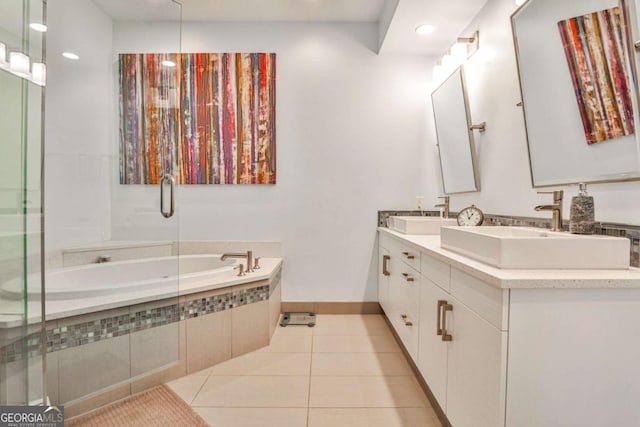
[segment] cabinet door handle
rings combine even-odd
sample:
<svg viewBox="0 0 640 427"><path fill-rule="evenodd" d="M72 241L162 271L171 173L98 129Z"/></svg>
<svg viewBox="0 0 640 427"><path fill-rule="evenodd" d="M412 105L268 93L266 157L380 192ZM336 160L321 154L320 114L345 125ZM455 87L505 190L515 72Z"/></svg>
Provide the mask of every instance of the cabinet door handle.
<svg viewBox="0 0 640 427"><path fill-rule="evenodd" d="M416 257L408 252L402 252L404 256L408 259L413 259Z"/></svg>
<svg viewBox="0 0 640 427"><path fill-rule="evenodd" d="M409 273L402 273L402 275L406 278L404 279L408 282L413 282L415 280L411 275L410 277Z"/></svg>
<svg viewBox="0 0 640 427"><path fill-rule="evenodd" d="M442 306L443 307L442 324L442 341L452 341L452 335L447 333L446 326L446 312L449 311L453 311L453 306L447 303Z"/></svg>
<svg viewBox="0 0 640 427"><path fill-rule="evenodd" d="M407 315L405 314L401 314L401 317L403 321L406 326L413 326L413 324L411 320L409 320Z"/></svg>
<svg viewBox="0 0 640 427"><path fill-rule="evenodd" d="M436 335L441 336L443 332L441 325L442 309L443 306L447 304L447 300L438 300L437 303L437 330Z"/></svg>
<svg viewBox="0 0 640 427"><path fill-rule="evenodd" d="M384 255L383 257L383 261L382 272L384 276L390 276L390 273L388 269L388 263L390 259L390 256L388 255Z"/></svg>

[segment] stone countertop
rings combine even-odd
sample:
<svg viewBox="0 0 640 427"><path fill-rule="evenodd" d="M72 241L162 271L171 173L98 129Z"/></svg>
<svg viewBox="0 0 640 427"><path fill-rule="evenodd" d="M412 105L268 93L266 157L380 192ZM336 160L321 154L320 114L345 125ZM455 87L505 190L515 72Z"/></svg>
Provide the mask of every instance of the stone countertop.
<svg viewBox="0 0 640 427"><path fill-rule="evenodd" d="M63 318L149 302L158 301L163 299L176 298L195 293L271 279L277 274L282 265L282 258L260 258L261 267L258 271L239 277L236 271L232 271L216 274L214 278L190 284L168 292L164 290L159 291L154 289L103 296L62 300L46 301L46 318L47 322ZM0 329L17 327L23 325L23 314L0 314ZM30 301L27 306L28 314L28 324L34 324L41 321L41 312L40 301ZM24 309L22 302L16 301L14 313L21 313Z"/></svg>
<svg viewBox="0 0 640 427"><path fill-rule="evenodd" d="M453 267L498 288L509 289L608 289L619 288L623 289L640 288L640 269L632 267L622 270L584 269L500 269L472 259L440 247L440 235L407 235L382 227L378 227L378 232L387 234L407 244L436 259L449 264Z"/></svg>

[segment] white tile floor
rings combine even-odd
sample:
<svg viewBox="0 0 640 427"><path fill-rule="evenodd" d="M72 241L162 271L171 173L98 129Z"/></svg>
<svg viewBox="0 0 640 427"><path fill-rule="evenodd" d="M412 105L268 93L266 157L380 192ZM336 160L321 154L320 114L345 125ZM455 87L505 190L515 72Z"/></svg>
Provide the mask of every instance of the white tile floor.
<svg viewBox="0 0 640 427"><path fill-rule="evenodd" d="M427 399L382 317L378 315L318 315L316 327L297 326L279 327L270 346L168 383L171 388L188 403L210 424L217 427L305 427L339 426L385 427L432 427L441 426Z"/></svg>

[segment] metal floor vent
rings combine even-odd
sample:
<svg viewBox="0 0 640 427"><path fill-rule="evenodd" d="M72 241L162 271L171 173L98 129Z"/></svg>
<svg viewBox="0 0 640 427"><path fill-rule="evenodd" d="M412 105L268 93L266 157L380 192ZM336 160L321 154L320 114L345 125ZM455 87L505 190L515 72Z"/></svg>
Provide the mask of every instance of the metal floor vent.
<svg viewBox="0 0 640 427"><path fill-rule="evenodd" d="M305 325L311 327L315 326L316 322L316 317L315 313L311 312L284 312L280 322L280 326L285 327L291 325Z"/></svg>

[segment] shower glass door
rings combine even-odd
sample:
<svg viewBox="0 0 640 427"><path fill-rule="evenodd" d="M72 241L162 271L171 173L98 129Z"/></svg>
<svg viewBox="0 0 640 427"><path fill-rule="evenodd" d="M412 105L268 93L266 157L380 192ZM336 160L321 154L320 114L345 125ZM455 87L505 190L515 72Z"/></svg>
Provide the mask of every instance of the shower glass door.
<svg viewBox="0 0 640 427"><path fill-rule="evenodd" d="M180 370L180 331L177 188L174 184L175 151L180 137L179 109L180 41L181 6L173 0L47 0L47 70L45 143L45 245L49 259L46 277L48 332L51 338L48 359L49 396L53 402L65 405L71 415L106 401L126 396L165 379L167 370ZM148 38L133 37L131 28L149 28Z"/></svg>
<svg viewBox="0 0 640 427"><path fill-rule="evenodd" d="M0 5L0 296L0 405L33 405L42 403L44 383L44 357L40 349L40 320L42 316L41 259L41 138L43 35L29 24L43 23L43 1L1 0Z"/></svg>

